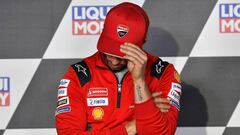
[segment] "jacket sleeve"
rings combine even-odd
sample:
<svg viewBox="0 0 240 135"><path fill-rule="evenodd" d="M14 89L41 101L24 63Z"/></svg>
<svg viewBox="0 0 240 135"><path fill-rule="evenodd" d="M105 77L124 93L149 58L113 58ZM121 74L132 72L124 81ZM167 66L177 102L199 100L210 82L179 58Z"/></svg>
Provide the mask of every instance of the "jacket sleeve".
<svg viewBox="0 0 240 135"><path fill-rule="evenodd" d="M119 135L127 135L126 128L122 125L120 125L114 128L108 129L87 131L86 129L87 125L87 116L86 105L86 101L83 95L83 91L82 87L81 87L77 76L75 72L72 67L70 67L64 77L60 82L60 84L58 90L58 99L56 111L55 113L56 127L58 135L110 135L114 134Z"/></svg>
<svg viewBox="0 0 240 135"><path fill-rule="evenodd" d="M178 115L180 107L179 103L181 92L181 87L179 77L177 72L174 68L172 64L170 64L164 71L156 86L156 90L158 91L162 91L163 93L163 97L166 98L170 99L170 106L169 112L165 113L162 113L159 108L157 108L153 100L153 98L151 98L145 102L140 104L136 104L135 106L136 124L138 135L145 135L149 134L154 135L172 135L175 133L177 125Z"/></svg>

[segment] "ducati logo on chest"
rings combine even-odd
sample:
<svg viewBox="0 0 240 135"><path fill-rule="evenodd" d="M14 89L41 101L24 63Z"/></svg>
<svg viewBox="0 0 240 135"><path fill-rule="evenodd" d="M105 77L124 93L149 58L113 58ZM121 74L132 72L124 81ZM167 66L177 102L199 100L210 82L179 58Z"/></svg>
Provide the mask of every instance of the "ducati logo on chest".
<svg viewBox="0 0 240 135"><path fill-rule="evenodd" d="M123 25L118 25L117 28L117 32L119 37L122 38L129 32L129 28L127 26Z"/></svg>

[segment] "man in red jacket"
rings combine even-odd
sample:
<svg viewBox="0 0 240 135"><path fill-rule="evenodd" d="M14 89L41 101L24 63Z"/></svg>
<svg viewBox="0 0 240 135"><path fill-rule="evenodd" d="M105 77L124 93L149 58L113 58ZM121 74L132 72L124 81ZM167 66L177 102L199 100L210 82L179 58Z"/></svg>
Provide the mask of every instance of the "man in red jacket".
<svg viewBox="0 0 240 135"><path fill-rule="evenodd" d="M100 36L97 46L99 51L93 55L71 66L60 82L58 93L58 99L56 113L56 127L59 135L150 135L170 135L175 133L180 106L179 102L181 94L180 78L173 65L167 62L142 50L142 47L145 41L149 24L149 20L147 15L143 9L137 5L124 2L112 8L107 15L104 25L104 29ZM160 94L162 98L159 98Z"/></svg>

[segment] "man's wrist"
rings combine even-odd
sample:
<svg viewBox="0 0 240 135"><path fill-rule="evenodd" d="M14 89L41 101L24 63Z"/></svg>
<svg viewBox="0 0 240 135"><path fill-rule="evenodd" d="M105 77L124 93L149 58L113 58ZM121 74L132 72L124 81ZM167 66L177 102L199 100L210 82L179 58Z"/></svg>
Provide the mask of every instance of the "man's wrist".
<svg viewBox="0 0 240 135"><path fill-rule="evenodd" d="M141 78L133 80L134 84L136 85L137 84L141 84L145 83L145 79L146 78L142 77Z"/></svg>
<svg viewBox="0 0 240 135"><path fill-rule="evenodd" d="M134 80L134 87L135 103L139 104L138 103L146 102L144 101L148 100L151 96L151 95L146 82L145 79L146 78L140 78L136 80Z"/></svg>

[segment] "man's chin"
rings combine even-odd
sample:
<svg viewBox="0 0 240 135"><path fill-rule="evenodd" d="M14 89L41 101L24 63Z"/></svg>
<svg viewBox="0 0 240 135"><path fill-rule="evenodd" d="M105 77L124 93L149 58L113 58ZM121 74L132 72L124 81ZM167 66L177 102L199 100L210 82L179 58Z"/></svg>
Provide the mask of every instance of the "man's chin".
<svg viewBox="0 0 240 135"><path fill-rule="evenodd" d="M124 67L114 68L110 67L111 71L114 72L120 72L125 69L126 69L126 66L122 66Z"/></svg>

